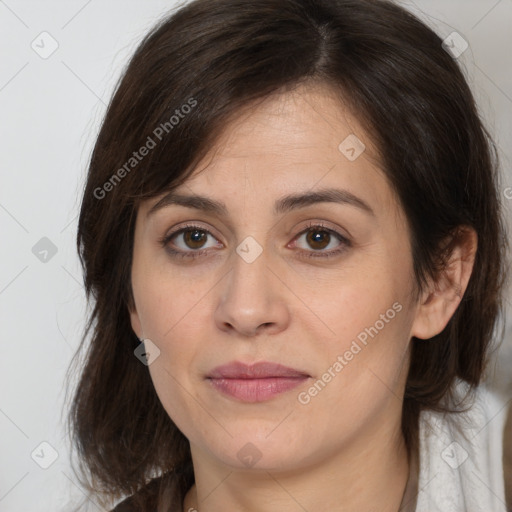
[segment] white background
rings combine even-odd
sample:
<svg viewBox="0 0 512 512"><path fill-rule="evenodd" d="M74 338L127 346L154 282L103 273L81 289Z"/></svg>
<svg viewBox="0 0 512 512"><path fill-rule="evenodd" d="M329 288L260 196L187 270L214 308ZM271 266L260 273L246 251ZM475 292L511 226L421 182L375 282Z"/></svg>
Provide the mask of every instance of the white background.
<svg viewBox="0 0 512 512"><path fill-rule="evenodd" d="M81 274L75 249L77 213L88 160L97 131L117 78L140 39L160 16L177 4L173 1L83 0L54 1L0 0L0 168L1 176L0 199L1 252L0 285L0 326L2 354L0 361L0 509L4 512L69 511L69 503L81 496L70 465L70 449L63 420L66 413L64 375L79 342L86 312ZM512 200L505 199L505 187L512 187L512 0L416 0L402 3L418 14L444 38L455 30L469 43L469 48L460 58L489 128L499 144L504 174L502 191L508 219L512 217ZM512 334L509 325L506 340L499 357L501 366L492 365L495 387L504 394L511 363ZM47 469L42 469L30 456L41 442L47 442L58 452L58 459ZM58 44L58 49L47 59L42 58L30 47L33 40L42 47L40 34L46 30ZM40 261L32 252L33 246L43 237L50 239L58 252L46 262ZM51 450L43 444L33 457L40 462L50 461ZM51 39L45 39L45 49L50 48Z"/></svg>

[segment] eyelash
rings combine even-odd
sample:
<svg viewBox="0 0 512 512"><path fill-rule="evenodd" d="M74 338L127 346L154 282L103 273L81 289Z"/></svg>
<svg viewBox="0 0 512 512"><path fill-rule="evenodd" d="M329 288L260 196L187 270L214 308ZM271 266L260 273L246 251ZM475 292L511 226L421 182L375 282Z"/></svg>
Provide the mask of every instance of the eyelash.
<svg viewBox="0 0 512 512"><path fill-rule="evenodd" d="M320 223L309 223L307 228L298 233L294 240L311 230L323 231L338 238L342 244L341 248L325 252L307 251L303 250L299 251L300 257L311 258L329 258L338 256L352 245L348 239L336 231L326 227ZM169 253L171 257L195 259L207 253L210 250L184 251L172 249L167 245L171 239L178 235L190 230L197 230L213 236L211 232L198 225L188 224L179 229L163 237L159 242L162 246Z"/></svg>

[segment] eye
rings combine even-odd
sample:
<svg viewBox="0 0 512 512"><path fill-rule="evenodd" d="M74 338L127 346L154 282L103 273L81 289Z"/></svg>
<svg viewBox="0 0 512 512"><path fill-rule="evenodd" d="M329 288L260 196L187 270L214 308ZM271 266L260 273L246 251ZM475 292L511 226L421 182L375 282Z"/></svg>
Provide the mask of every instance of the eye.
<svg viewBox="0 0 512 512"><path fill-rule="evenodd" d="M314 250L312 251L308 250L302 251L301 257L333 257L338 255L345 251L350 245L350 241L342 235L336 231L328 228L321 224L313 224L308 225L307 229L302 232L295 240L299 240L305 238L306 244ZM330 246L332 247L333 243L336 248L326 251L323 250ZM337 244L333 237L339 240Z"/></svg>
<svg viewBox="0 0 512 512"><path fill-rule="evenodd" d="M170 255L171 257L186 258L196 258L207 254L211 247L221 246L222 244L214 242L207 246L208 237L214 238L210 231L195 225L187 225L170 233L160 240L160 243ZM350 245L350 241L338 232L321 224L312 223L293 240L295 244L303 238L312 250L302 249L299 252L299 257L334 257L345 251ZM326 251L324 249L333 245L337 248ZM338 240L338 244L333 238Z"/></svg>
<svg viewBox="0 0 512 512"><path fill-rule="evenodd" d="M215 246L215 243L209 246L205 245L209 236L213 237L213 235L207 230L199 226L191 225L187 225L165 236L160 242L171 256L194 258L203 254L208 251L202 250ZM171 243L175 238L178 243ZM178 247L178 250L174 249L172 245Z"/></svg>

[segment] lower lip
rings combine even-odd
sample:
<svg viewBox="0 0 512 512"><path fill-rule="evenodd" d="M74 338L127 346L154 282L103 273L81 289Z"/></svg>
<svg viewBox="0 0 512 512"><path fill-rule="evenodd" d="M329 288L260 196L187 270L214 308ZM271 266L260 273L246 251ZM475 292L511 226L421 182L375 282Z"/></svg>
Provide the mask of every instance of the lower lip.
<svg viewBox="0 0 512 512"><path fill-rule="evenodd" d="M262 402L295 388L307 380L307 376L301 377L275 377L252 379L213 378L209 379L212 384L218 391L244 402Z"/></svg>

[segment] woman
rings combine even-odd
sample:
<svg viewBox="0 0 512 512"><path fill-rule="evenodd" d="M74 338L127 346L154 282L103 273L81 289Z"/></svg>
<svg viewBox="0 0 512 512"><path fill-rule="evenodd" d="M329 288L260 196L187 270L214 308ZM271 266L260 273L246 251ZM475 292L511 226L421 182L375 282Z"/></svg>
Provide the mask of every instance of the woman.
<svg viewBox="0 0 512 512"><path fill-rule="evenodd" d="M320 510L367 511L505 511L501 406L480 384L499 311L504 275L505 240L499 208L496 153L462 73L440 38L412 15L389 1L351 0L195 0L161 22L140 44L114 94L92 155L79 221L78 244L88 295L95 299L88 329L92 336L70 416L90 495L107 503L129 495L115 511Z"/></svg>

